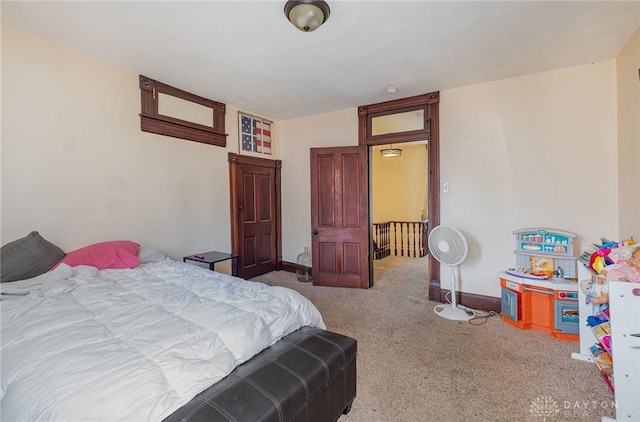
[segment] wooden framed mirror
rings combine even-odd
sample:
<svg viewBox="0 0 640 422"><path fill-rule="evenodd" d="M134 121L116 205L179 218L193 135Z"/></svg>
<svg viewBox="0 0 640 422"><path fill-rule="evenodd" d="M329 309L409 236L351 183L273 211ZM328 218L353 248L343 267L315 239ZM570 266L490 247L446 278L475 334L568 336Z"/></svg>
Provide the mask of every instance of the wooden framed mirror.
<svg viewBox="0 0 640 422"><path fill-rule="evenodd" d="M154 133L224 147L226 146L225 120L226 104L201 97L157 81L139 74L139 86L141 93L141 130Z"/></svg>

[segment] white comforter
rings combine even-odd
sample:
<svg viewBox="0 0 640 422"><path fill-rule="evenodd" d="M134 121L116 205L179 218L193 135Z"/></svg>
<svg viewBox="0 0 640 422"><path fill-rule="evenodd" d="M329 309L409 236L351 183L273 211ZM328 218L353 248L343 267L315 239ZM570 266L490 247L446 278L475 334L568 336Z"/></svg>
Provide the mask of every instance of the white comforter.
<svg viewBox="0 0 640 422"><path fill-rule="evenodd" d="M37 289L26 296L3 296L1 302L1 417L3 421L117 421L161 420L208 387L226 376L237 366L286 335L305 325L325 328L320 314L312 303L293 290L240 279L168 259L161 262L145 264L129 270L98 270L92 267L75 267L61 266L27 289Z"/></svg>

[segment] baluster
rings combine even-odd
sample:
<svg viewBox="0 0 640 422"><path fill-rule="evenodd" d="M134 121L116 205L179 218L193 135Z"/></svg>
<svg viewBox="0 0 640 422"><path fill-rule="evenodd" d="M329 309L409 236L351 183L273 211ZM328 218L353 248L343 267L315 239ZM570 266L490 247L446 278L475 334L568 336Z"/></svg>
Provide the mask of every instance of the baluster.
<svg viewBox="0 0 640 422"><path fill-rule="evenodd" d="M394 245L394 256L398 256L397 251L397 245L398 247L397 238L397 234L396 223L395 221L391 224L393 224Z"/></svg>
<svg viewBox="0 0 640 422"><path fill-rule="evenodd" d="M400 255L404 257L405 251L405 226L404 222L399 222L400 230Z"/></svg>
<svg viewBox="0 0 640 422"><path fill-rule="evenodd" d="M388 221L385 225L385 242L384 255L385 257L390 255L390 224Z"/></svg>
<svg viewBox="0 0 640 422"><path fill-rule="evenodd" d="M406 239L405 244L406 256L409 257L410 257L410 235L409 224L408 222L404 222L403 225L405 228L404 232L406 233Z"/></svg>
<svg viewBox="0 0 640 422"><path fill-rule="evenodd" d="M417 257L421 257L422 255L422 231L421 227L422 223L418 222L416 228L417 226Z"/></svg>
<svg viewBox="0 0 640 422"><path fill-rule="evenodd" d="M383 242L383 234L384 226L382 225L378 225L377 230L377 235L376 233L377 239L377 247L378 249L376 253L378 255L378 259L382 259L383 258L382 254Z"/></svg>
<svg viewBox="0 0 640 422"><path fill-rule="evenodd" d="M408 225L407 221L402 223L403 229L403 234L406 234L406 239L403 243L403 257L405 251L408 257L409 255L409 234Z"/></svg>
<svg viewBox="0 0 640 422"><path fill-rule="evenodd" d="M389 226L387 221L384 226L383 237L384 241L383 256L387 257L387 252L389 248Z"/></svg>
<svg viewBox="0 0 640 422"><path fill-rule="evenodd" d="M416 239L415 248L415 257L419 257L420 253L420 236L419 238L420 229L419 222L415 222L414 225Z"/></svg>
<svg viewBox="0 0 640 422"><path fill-rule="evenodd" d="M384 236L385 230L385 226L383 223L380 227L380 233L379 238L380 236L380 242L378 246L380 253L381 258L384 258L385 239Z"/></svg>
<svg viewBox="0 0 640 422"><path fill-rule="evenodd" d="M398 222L394 222L394 231L396 247L395 256L400 256L402 252L402 241L401 226ZM399 238L401 240L396 240ZM400 227L400 229L397 228Z"/></svg>
<svg viewBox="0 0 640 422"><path fill-rule="evenodd" d="M420 248L419 252L419 256L421 259L424 255L424 227L422 222L420 222L418 227L419 229L419 248Z"/></svg>
<svg viewBox="0 0 640 422"><path fill-rule="evenodd" d="M412 254L415 259L416 256L417 248L416 241L417 243L416 234L416 223L412 221L411 225L413 237L412 248Z"/></svg>
<svg viewBox="0 0 640 422"><path fill-rule="evenodd" d="M381 225L380 227L379 242L378 246L381 260L384 256L384 225Z"/></svg>
<svg viewBox="0 0 640 422"><path fill-rule="evenodd" d="M411 255L411 235L410 224L408 221L405 223L404 224L407 229L406 231L407 233L407 243L406 241L407 248L406 246L407 252L407 256L410 257Z"/></svg>

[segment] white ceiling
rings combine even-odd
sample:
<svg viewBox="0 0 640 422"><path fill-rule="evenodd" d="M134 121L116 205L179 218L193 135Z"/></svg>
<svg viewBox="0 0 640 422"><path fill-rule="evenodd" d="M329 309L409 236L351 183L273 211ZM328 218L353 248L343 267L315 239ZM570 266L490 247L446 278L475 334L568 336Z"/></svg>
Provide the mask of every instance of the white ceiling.
<svg viewBox="0 0 640 422"><path fill-rule="evenodd" d="M313 33L303 33L288 23L283 12L285 0L192 2L188 1L111 1L107 2L85 1L3 1L1 5L2 24L207 98L236 106L242 110L281 120L329 112L409 96L610 59L615 57L640 23L640 1L532 1L349 1L327 0L332 10L328 21ZM398 92L392 95L386 93L386 86L397 86Z"/></svg>

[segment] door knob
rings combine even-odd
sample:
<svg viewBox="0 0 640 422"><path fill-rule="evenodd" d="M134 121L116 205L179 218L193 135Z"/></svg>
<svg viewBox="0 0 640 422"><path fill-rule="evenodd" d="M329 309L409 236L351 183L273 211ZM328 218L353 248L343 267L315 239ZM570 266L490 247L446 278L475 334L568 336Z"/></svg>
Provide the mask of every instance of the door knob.
<svg viewBox="0 0 640 422"><path fill-rule="evenodd" d="M317 235L318 233L318 231L317 230L313 230L312 233L313 235Z"/></svg>

